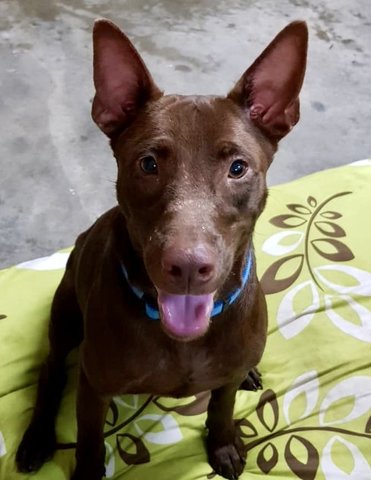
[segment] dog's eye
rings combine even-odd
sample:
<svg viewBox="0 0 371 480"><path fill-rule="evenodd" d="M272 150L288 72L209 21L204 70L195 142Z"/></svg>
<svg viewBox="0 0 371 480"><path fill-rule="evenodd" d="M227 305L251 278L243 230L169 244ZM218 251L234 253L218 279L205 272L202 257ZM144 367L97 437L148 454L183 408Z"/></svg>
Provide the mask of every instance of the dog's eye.
<svg viewBox="0 0 371 480"><path fill-rule="evenodd" d="M154 157L150 155L143 157L140 162L140 165L143 171L148 174L157 174L158 168L156 161Z"/></svg>
<svg viewBox="0 0 371 480"><path fill-rule="evenodd" d="M233 161L229 169L229 174L228 176L235 179L240 178L245 174L248 167L247 163L240 159L236 159L238 160Z"/></svg>

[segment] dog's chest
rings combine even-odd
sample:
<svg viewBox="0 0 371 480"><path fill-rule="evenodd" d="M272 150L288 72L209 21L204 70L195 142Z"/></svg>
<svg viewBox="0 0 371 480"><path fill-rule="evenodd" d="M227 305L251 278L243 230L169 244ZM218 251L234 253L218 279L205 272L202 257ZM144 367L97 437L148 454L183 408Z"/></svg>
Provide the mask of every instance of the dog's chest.
<svg viewBox="0 0 371 480"><path fill-rule="evenodd" d="M230 382L236 377L242 376L246 371L246 353L220 345L198 345L184 344L172 349L163 348L153 348L147 351L140 357L136 351L127 351L125 358L120 364L120 368L111 369L107 376L111 378L109 383L115 384L116 393L148 393L158 395L180 397L192 395L200 392L217 388Z"/></svg>
<svg viewBox="0 0 371 480"><path fill-rule="evenodd" d="M191 348L187 345L183 345L179 350L178 354L174 359L174 363L170 361L164 361L162 367L164 372L170 373L170 377L174 379L172 387L171 395L176 396L182 396L191 395L198 392L215 388L220 385L226 383L226 379L229 369L225 367L222 361L212 349L204 348ZM161 365L160 363L159 375L161 375Z"/></svg>
<svg viewBox="0 0 371 480"><path fill-rule="evenodd" d="M91 349L87 344L83 351L82 359L86 372L97 390L105 393L114 395L127 393L134 394L144 393L165 396L180 397L193 395L203 391L215 389L232 381L236 377L242 377L247 370L248 359L246 353L237 348L232 348L228 342L195 345L189 344L170 345L157 344L155 337L149 344L145 340L140 344L134 342L126 344L124 348L117 349L118 345L111 344L111 349L99 352L100 361L97 365L97 348Z"/></svg>

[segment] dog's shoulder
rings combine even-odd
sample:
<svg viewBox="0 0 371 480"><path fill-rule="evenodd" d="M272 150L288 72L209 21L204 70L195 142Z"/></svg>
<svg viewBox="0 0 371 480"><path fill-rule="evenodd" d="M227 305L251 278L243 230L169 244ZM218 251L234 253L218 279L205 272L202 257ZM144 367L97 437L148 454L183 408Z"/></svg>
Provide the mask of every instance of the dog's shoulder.
<svg viewBox="0 0 371 480"><path fill-rule="evenodd" d="M77 237L74 248L67 263L67 269L71 271L75 280L76 286L78 289L79 279L91 279L95 278L101 269L103 264L111 261L115 254L115 238L118 224L122 218L119 207L114 207L103 214L86 230Z"/></svg>
<svg viewBox="0 0 371 480"><path fill-rule="evenodd" d="M87 249L100 250L106 247L107 242L109 242L118 220L121 216L118 205L107 211L103 214L86 230L77 237L74 250L76 255L80 254L83 250Z"/></svg>

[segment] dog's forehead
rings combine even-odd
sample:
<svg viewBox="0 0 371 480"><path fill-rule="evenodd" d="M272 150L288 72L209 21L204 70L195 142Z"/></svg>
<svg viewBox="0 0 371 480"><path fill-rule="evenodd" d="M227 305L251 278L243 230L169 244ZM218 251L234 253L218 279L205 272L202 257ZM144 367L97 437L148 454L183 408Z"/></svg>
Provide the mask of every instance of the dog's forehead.
<svg viewBox="0 0 371 480"><path fill-rule="evenodd" d="M166 95L156 102L156 105L152 113L160 123L161 132L174 138L187 141L191 138L193 142L199 140L203 142L208 139L211 143L221 139L236 139L249 137L253 138L252 134L249 130L249 124L244 118L243 114L240 108L227 98L215 96L192 96Z"/></svg>
<svg viewBox="0 0 371 480"><path fill-rule="evenodd" d="M258 170L266 170L269 163L268 158L272 156L272 147L264 136L251 122L246 111L229 98L217 96L192 96L166 95L155 102L147 111L147 125L150 129L145 129L146 142L149 146L153 143L165 144L172 150L198 156L199 154L215 156L227 149L244 154Z"/></svg>

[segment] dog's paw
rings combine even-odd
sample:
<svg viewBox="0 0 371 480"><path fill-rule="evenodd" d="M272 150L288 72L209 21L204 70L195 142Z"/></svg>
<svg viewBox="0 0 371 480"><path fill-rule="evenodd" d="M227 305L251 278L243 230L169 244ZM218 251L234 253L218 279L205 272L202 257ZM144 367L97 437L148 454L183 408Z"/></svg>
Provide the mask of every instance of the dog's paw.
<svg viewBox="0 0 371 480"><path fill-rule="evenodd" d="M246 461L246 450L240 438L237 435L234 442L226 445L220 446L212 445L214 444L208 442L207 449L209 462L211 466L217 474L230 480L237 480L240 474L243 472Z"/></svg>
<svg viewBox="0 0 371 480"><path fill-rule="evenodd" d="M239 388L242 390L255 391L259 390L263 388L262 380L261 379L261 375L257 368L252 368L248 373L245 379L241 384Z"/></svg>
<svg viewBox="0 0 371 480"><path fill-rule="evenodd" d="M51 458L56 448L56 441L54 429L46 429L31 425L26 431L16 453L16 464L19 472L26 473L37 472L45 462Z"/></svg>

